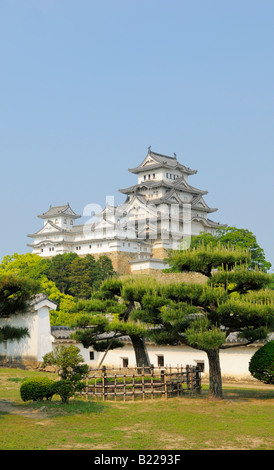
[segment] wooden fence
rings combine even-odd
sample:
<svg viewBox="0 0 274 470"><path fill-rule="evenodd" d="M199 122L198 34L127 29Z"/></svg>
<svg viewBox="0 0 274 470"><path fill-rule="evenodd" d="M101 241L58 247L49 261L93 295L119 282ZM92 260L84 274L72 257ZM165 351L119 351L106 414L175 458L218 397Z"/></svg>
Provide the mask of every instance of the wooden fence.
<svg viewBox="0 0 274 470"><path fill-rule="evenodd" d="M103 366L102 369L90 370L86 381L85 388L81 394L87 398L101 398L104 400L112 399L116 400L121 399L125 401L129 399L133 400L138 399L152 398L161 396L167 399L170 397L181 396L186 392L201 392L201 375L198 367L188 365L185 367L180 366L176 367L161 367L114 369L107 369Z"/></svg>

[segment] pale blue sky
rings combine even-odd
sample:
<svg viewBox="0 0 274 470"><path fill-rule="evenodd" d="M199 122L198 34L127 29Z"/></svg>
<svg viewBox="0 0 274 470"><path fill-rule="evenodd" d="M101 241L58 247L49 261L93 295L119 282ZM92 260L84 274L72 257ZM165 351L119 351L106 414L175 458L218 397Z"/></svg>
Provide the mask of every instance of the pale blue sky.
<svg viewBox="0 0 274 470"><path fill-rule="evenodd" d="M96 203L104 207L106 195L114 195L116 205L125 199L117 190L135 184L136 177L128 172L128 168L135 167L144 159L149 145L157 152L172 155L176 152L178 159L185 165L198 170L198 174L190 178L190 184L209 191L205 199L209 206L220 209L211 217L216 221L252 230L274 268L273 235L274 78L274 0L99 0L0 0L0 85L1 231L0 260L4 255L29 251L27 234L39 230L42 221L36 216L52 206L69 202L74 210L82 215L86 204Z"/></svg>

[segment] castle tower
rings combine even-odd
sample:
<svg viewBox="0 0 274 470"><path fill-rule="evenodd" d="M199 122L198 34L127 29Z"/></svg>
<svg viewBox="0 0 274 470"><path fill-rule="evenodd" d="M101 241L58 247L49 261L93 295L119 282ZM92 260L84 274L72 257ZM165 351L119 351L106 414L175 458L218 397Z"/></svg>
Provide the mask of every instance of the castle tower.
<svg viewBox="0 0 274 470"><path fill-rule="evenodd" d="M207 191L196 188L190 185L188 181L189 176L196 174L197 170L191 169L178 162L176 154L172 157L152 152L150 146L146 157L138 167L128 170L139 177L136 185L123 189L119 189L121 193L127 195L127 200L129 204L137 199L151 208L153 208L157 222L154 226L155 232L153 235L150 230L150 240L154 239L153 244L153 257L162 257L165 249L176 248L176 244L181 242L183 236L197 235L202 232L208 232L214 235L220 224L208 219L208 214L218 210L215 208L210 208L206 203L203 198L207 193ZM189 217L188 223L186 225L186 217Z"/></svg>

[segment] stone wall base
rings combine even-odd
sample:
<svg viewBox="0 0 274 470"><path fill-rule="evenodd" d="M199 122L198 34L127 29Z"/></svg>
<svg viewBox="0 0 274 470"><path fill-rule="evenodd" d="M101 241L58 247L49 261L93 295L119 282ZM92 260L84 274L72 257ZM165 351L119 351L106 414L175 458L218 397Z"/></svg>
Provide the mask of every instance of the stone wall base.
<svg viewBox="0 0 274 470"><path fill-rule="evenodd" d="M133 253L124 252L118 251L114 251L116 252L109 252L92 254L97 261L101 256L107 256L111 261L115 272L120 275L123 274L131 274L131 266L129 262L137 259L138 255L139 254Z"/></svg>
<svg viewBox="0 0 274 470"><path fill-rule="evenodd" d="M10 368L31 369L36 369L40 367L41 367L41 362L37 361L37 359L29 357L27 358L15 357L0 356L0 366L3 367Z"/></svg>
<svg viewBox="0 0 274 470"><path fill-rule="evenodd" d="M131 275L141 275L154 277L159 280L164 282L173 283L182 283L205 284L209 278L200 273L191 272L171 273L166 273L161 270L153 269L147 269L145 270L136 271Z"/></svg>

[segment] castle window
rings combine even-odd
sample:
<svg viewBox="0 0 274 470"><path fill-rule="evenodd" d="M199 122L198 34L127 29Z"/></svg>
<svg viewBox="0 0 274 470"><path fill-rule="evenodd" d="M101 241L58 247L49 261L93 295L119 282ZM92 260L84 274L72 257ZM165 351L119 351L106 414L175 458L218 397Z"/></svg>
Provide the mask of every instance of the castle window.
<svg viewBox="0 0 274 470"><path fill-rule="evenodd" d="M169 177L167 172L166 174L166 178L168 178Z"/></svg>
<svg viewBox="0 0 274 470"><path fill-rule="evenodd" d="M67 219L65 217L64 219L64 224L68 223L67 222Z"/></svg>
<svg viewBox="0 0 274 470"><path fill-rule="evenodd" d="M90 360L94 360L94 351L91 351L89 352Z"/></svg>
<svg viewBox="0 0 274 470"><path fill-rule="evenodd" d="M153 179L155 179L155 174L153 174Z"/></svg>
<svg viewBox="0 0 274 470"><path fill-rule="evenodd" d="M146 175L144 175L144 180L146 180Z"/></svg>
<svg viewBox="0 0 274 470"><path fill-rule="evenodd" d="M125 357L120 359L122 359L122 366L123 368L127 368L129 363L129 362L128 358Z"/></svg>
<svg viewBox="0 0 274 470"><path fill-rule="evenodd" d="M200 372L204 372L205 368L205 365L203 360L195 360L196 365L198 368Z"/></svg>
<svg viewBox="0 0 274 470"><path fill-rule="evenodd" d="M71 218L70 223L72 226L73 224L73 220Z"/></svg>
<svg viewBox="0 0 274 470"><path fill-rule="evenodd" d="M43 248L42 247L41 252L43 252Z"/></svg>
<svg viewBox="0 0 274 470"><path fill-rule="evenodd" d="M158 355L157 358L157 363L158 367L163 367L164 365L164 356L162 355Z"/></svg>

